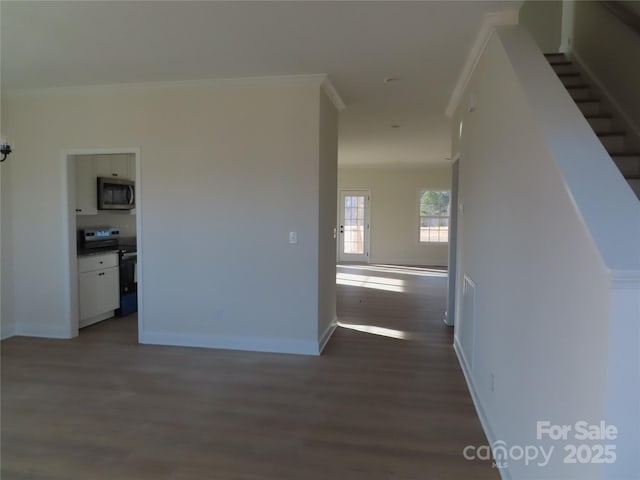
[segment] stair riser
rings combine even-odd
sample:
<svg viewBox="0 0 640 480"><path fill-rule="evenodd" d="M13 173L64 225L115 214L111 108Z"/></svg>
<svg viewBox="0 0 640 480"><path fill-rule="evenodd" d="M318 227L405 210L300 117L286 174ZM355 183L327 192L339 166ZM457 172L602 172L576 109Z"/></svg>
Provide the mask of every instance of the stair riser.
<svg viewBox="0 0 640 480"><path fill-rule="evenodd" d="M614 157L613 159L615 163L621 172L625 176L631 176L640 175L640 156L636 157Z"/></svg>
<svg viewBox="0 0 640 480"><path fill-rule="evenodd" d="M587 118L587 120L593 130L599 132L606 132L612 130L612 120L608 118Z"/></svg>
<svg viewBox="0 0 640 480"><path fill-rule="evenodd" d="M557 74L562 73L576 73L577 71L574 65L550 65Z"/></svg>
<svg viewBox="0 0 640 480"><path fill-rule="evenodd" d="M640 201L640 180L628 180L628 182L630 186Z"/></svg>
<svg viewBox="0 0 640 480"><path fill-rule="evenodd" d="M607 137L599 137L601 142L605 148L609 152L621 152L625 150L625 143L624 136L609 136Z"/></svg>
<svg viewBox="0 0 640 480"><path fill-rule="evenodd" d="M569 89L567 90L575 101L576 100L591 98L594 96L589 88L580 88L578 89Z"/></svg>
<svg viewBox="0 0 640 480"><path fill-rule="evenodd" d="M602 113L601 108L601 102L588 102L586 103L579 103L577 104L579 108L584 115L596 115Z"/></svg>
<svg viewBox="0 0 640 480"><path fill-rule="evenodd" d="M564 85L567 87L582 84L584 83L583 79L579 76L570 76L566 77L559 77Z"/></svg>

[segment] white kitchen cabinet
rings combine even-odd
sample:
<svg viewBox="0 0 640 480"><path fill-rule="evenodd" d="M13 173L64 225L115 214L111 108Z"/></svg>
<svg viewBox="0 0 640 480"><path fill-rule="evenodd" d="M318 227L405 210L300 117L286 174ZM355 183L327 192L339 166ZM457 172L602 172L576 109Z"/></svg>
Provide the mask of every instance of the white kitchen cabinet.
<svg viewBox="0 0 640 480"><path fill-rule="evenodd" d="M79 291L79 310L80 316L79 327L81 328L114 316L116 310L119 306L119 273L117 253L109 253L107 254L80 257L78 261Z"/></svg>
<svg viewBox="0 0 640 480"><path fill-rule="evenodd" d="M134 162L132 154L109 154L107 155L96 155L94 160L96 177L115 177L124 179L135 180Z"/></svg>
<svg viewBox="0 0 640 480"><path fill-rule="evenodd" d="M75 211L77 215L95 215L98 213L97 208L97 185L96 176L94 172L94 163L92 157L83 156L76 158L76 198Z"/></svg>

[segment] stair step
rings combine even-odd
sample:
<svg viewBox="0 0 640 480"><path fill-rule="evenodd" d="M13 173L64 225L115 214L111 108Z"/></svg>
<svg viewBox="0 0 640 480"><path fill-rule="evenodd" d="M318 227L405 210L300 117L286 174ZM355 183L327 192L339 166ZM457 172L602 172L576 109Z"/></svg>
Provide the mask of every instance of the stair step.
<svg viewBox="0 0 640 480"><path fill-rule="evenodd" d="M626 134L623 132L605 132L597 133L596 134L605 148L609 152L616 151L620 151L624 150L625 146L625 140Z"/></svg>
<svg viewBox="0 0 640 480"><path fill-rule="evenodd" d="M589 89L590 87L590 85L582 83L580 84L575 84L565 87L568 89Z"/></svg>
<svg viewBox="0 0 640 480"><path fill-rule="evenodd" d="M563 74L557 75L565 87L577 87L583 84L583 80L579 73L573 73L569 74Z"/></svg>
<svg viewBox="0 0 640 480"><path fill-rule="evenodd" d="M625 177L630 176L640 176L640 153L614 153L610 155L612 159L618 168Z"/></svg>
<svg viewBox="0 0 640 480"><path fill-rule="evenodd" d="M586 120L587 120L594 132L598 132L611 131L613 124L613 118L609 115L585 115Z"/></svg>
<svg viewBox="0 0 640 480"><path fill-rule="evenodd" d="M595 132L597 136L602 137L612 137L625 136L627 132L621 131L598 131L600 132Z"/></svg>
<svg viewBox="0 0 640 480"><path fill-rule="evenodd" d="M628 179L627 181L630 186L640 201L640 180L632 179Z"/></svg>
<svg viewBox="0 0 640 480"><path fill-rule="evenodd" d="M578 73L574 65L569 62L570 63L554 64L552 63L550 64L553 69L557 75L567 74L572 73Z"/></svg>
<svg viewBox="0 0 640 480"><path fill-rule="evenodd" d="M588 85L578 85L574 86L566 86L567 90L574 100L588 99L592 99L592 93Z"/></svg>
<svg viewBox="0 0 640 480"><path fill-rule="evenodd" d="M602 106L600 100L593 98L588 99L580 99L574 100L578 107L585 116L590 115L596 115L601 113Z"/></svg>
<svg viewBox="0 0 640 480"><path fill-rule="evenodd" d="M549 62L552 66L568 65L572 65L572 62L568 60L562 60L550 59Z"/></svg>

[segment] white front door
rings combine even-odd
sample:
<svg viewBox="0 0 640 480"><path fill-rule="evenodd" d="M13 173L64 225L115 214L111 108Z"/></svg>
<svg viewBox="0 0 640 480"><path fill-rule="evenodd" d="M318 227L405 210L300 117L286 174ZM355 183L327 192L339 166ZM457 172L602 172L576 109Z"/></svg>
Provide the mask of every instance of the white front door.
<svg viewBox="0 0 640 480"><path fill-rule="evenodd" d="M369 257L369 233L370 229L369 220L369 207L370 199L369 192L365 190L340 190L339 219L339 250L338 261L367 262Z"/></svg>

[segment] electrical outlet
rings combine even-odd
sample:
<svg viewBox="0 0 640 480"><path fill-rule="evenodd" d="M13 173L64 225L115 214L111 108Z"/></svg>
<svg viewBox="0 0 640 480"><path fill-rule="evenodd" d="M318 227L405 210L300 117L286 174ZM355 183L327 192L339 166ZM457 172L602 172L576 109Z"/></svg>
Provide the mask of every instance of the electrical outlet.
<svg viewBox="0 0 640 480"><path fill-rule="evenodd" d="M293 231L289 232L289 244L297 244L297 232Z"/></svg>

